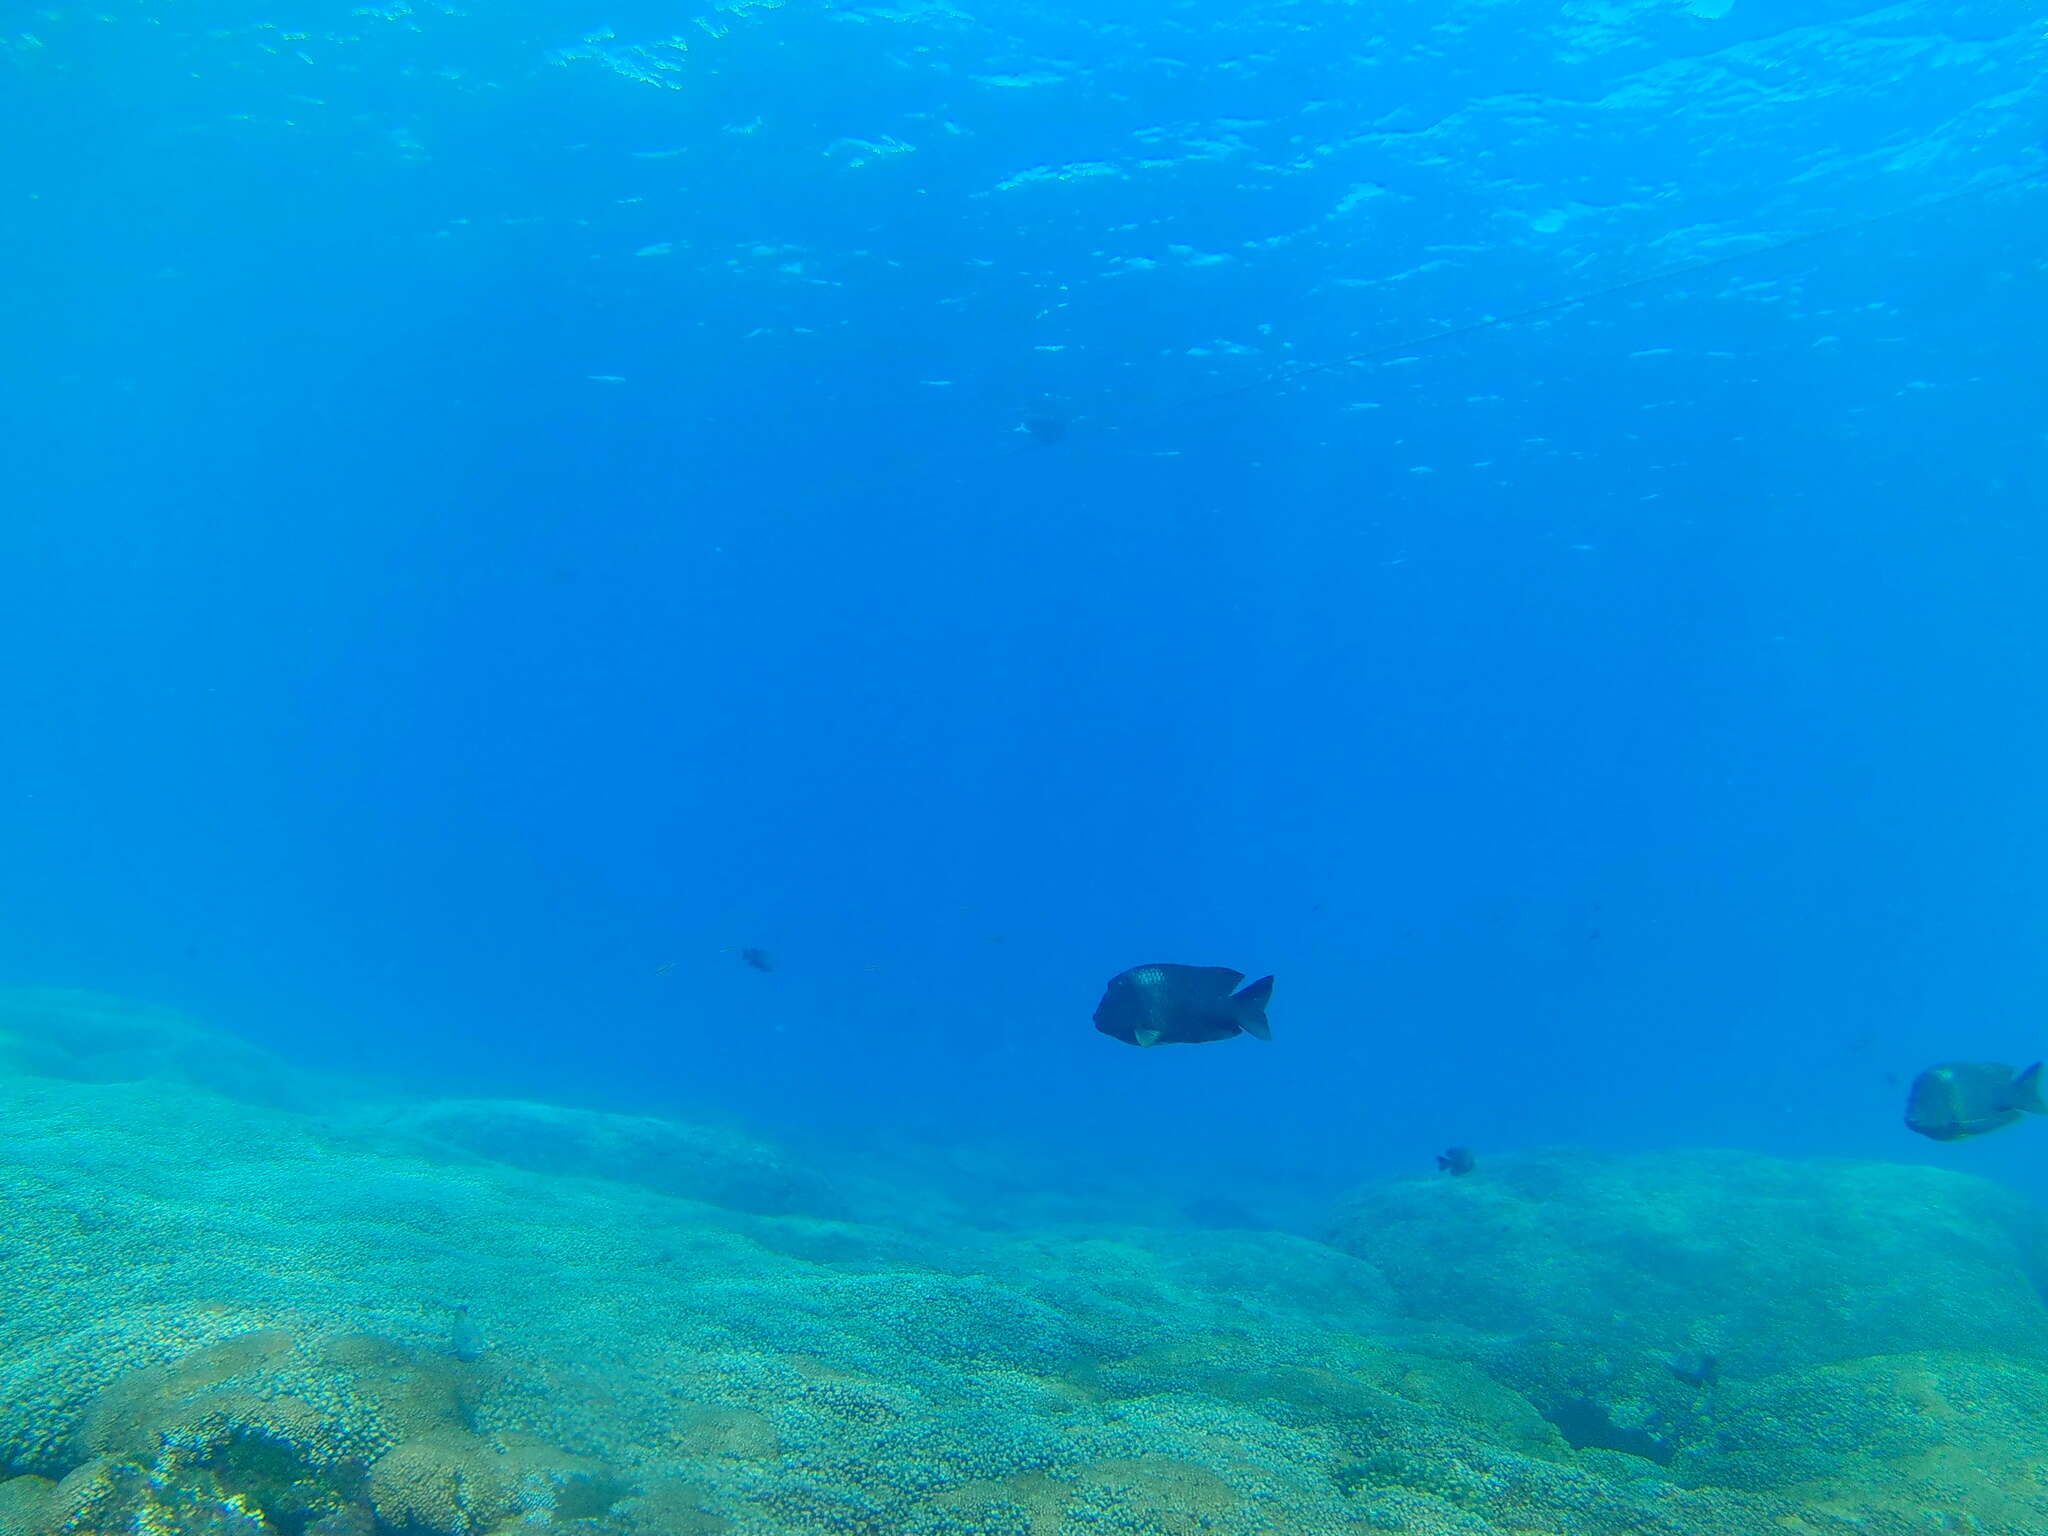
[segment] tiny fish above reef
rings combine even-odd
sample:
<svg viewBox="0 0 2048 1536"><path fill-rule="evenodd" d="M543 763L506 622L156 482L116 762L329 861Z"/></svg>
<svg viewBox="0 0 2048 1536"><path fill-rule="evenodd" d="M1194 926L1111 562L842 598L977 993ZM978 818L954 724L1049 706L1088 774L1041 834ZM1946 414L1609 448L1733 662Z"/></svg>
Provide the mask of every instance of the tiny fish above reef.
<svg viewBox="0 0 2048 1536"><path fill-rule="evenodd" d="M1440 1171L1456 1176L1468 1175L1476 1169L1476 1158L1471 1149L1463 1146L1452 1146L1436 1157L1436 1166Z"/></svg>
<svg viewBox="0 0 2048 1536"><path fill-rule="evenodd" d="M458 1361L471 1362L481 1359L485 1351L484 1342L466 1304L459 1304L450 1308L449 1353Z"/></svg>
<svg viewBox="0 0 2048 1536"><path fill-rule="evenodd" d="M1228 968L1154 963L1129 969L1112 978L1093 1016L1096 1030L1143 1048L1160 1044L1211 1042L1246 1033L1268 1041L1271 1037L1265 1013L1274 980L1270 975L1236 991L1245 976Z"/></svg>
<svg viewBox="0 0 2048 1536"><path fill-rule="evenodd" d="M2009 1126L2028 1114L2048 1114L2041 1095L2042 1063L2038 1062L2015 1074L2013 1067L2002 1063L1952 1062L1929 1067L1915 1079L1909 1092L1905 1121L1909 1129L1936 1140L1949 1141L1979 1135Z"/></svg>
<svg viewBox="0 0 2048 1536"><path fill-rule="evenodd" d="M1706 1389L1715 1386L1720 1378L1720 1362L1717 1354L1702 1352L1687 1356L1664 1356L1663 1362L1667 1370L1677 1379L1697 1389Z"/></svg>

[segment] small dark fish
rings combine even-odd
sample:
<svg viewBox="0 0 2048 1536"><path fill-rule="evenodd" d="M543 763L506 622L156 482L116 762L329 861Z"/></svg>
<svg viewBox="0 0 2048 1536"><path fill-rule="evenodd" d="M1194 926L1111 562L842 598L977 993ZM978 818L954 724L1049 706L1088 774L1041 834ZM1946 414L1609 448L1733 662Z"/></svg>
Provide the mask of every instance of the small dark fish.
<svg viewBox="0 0 2048 1536"><path fill-rule="evenodd" d="M1711 1388L1720 1380L1720 1363L1717 1355L1703 1352L1689 1357L1665 1357L1663 1362L1667 1370L1679 1380L1697 1389Z"/></svg>
<svg viewBox="0 0 2048 1536"><path fill-rule="evenodd" d="M470 1314L467 1304L452 1306L449 1335L449 1354L458 1361L473 1362L481 1358L485 1351L485 1343Z"/></svg>
<svg viewBox="0 0 2048 1536"><path fill-rule="evenodd" d="M1476 1169L1476 1158L1471 1149L1463 1146L1452 1146L1436 1157L1436 1166L1440 1171L1456 1176L1468 1175Z"/></svg>
<svg viewBox="0 0 2048 1536"><path fill-rule="evenodd" d="M1062 441L1068 433L1068 423L1064 418L1048 415L1034 415L1025 417L1019 424L1018 430L1029 436L1034 444L1041 447L1050 447Z"/></svg>
<svg viewBox="0 0 2048 1536"><path fill-rule="evenodd" d="M740 950L740 958L748 966L763 973L772 972L775 968L775 958L766 950L754 947L748 947Z"/></svg>
<svg viewBox="0 0 2048 1536"><path fill-rule="evenodd" d="M1936 1140L1951 1141L1995 1131L2017 1122L2025 1114L2048 1114L2041 1095L2042 1063L2037 1062L2015 1075L2013 1067L2001 1063L1955 1062L1936 1065L1918 1074L1909 1091L1905 1122L1911 1130Z"/></svg>
<svg viewBox="0 0 2048 1536"><path fill-rule="evenodd" d="M1112 978L1093 1016L1096 1030L1137 1046L1217 1041L1246 1032L1266 1041L1272 1037L1264 1012L1271 995L1273 978L1269 975L1235 992L1245 976L1229 968L1157 964L1135 967Z"/></svg>

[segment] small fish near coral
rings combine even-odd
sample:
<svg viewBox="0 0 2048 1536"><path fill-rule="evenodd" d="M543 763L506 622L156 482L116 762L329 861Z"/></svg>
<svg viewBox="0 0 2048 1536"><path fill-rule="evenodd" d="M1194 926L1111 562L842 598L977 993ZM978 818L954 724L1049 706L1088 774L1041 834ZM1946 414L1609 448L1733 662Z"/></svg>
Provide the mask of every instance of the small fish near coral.
<svg viewBox="0 0 2048 1536"><path fill-rule="evenodd" d="M448 1352L452 1358L464 1362L474 1362L482 1358L486 1348L481 1334L472 1318L467 1304L458 1304L451 1307L448 1335Z"/></svg>
<svg viewBox="0 0 2048 1536"><path fill-rule="evenodd" d="M1228 968L1152 963L1132 968L1112 977L1092 1018L1098 1031L1137 1046L1218 1041L1244 1033L1266 1041L1272 1038L1265 1014L1275 978L1267 976L1238 991L1244 974Z"/></svg>
<svg viewBox="0 0 2048 1536"><path fill-rule="evenodd" d="M1662 1357L1664 1366L1673 1377L1696 1389L1705 1390L1716 1386L1720 1379L1720 1361L1718 1355L1707 1351L1689 1355Z"/></svg>
<svg viewBox="0 0 2048 1536"><path fill-rule="evenodd" d="M1439 1171L1455 1176L1469 1175L1476 1170L1476 1157L1471 1149L1463 1146L1452 1146L1436 1156L1435 1162Z"/></svg>
<svg viewBox="0 0 2048 1536"><path fill-rule="evenodd" d="M2019 1072L2004 1063L1954 1062L1935 1065L1918 1074L1909 1091L1905 1122L1911 1130L1938 1141L1952 1141L1988 1133L2016 1123L2027 1114L2048 1114L2041 1092L2042 1063L2038 1062Z"/></svg>

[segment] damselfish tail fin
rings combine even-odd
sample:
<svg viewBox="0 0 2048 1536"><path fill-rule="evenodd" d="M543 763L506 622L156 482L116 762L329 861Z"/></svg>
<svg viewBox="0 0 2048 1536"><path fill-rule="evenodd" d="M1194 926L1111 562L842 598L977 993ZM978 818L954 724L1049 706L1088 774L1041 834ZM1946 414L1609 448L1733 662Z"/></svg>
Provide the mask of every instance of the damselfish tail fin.
<svg viewBox="0 0 2048 1536"><path fill-rule="evenodd" d="M2042 1093L2043 1062L2036 1062L2020 1073L2014 1080L2012 1103L2013 1107L2033 1114L2048 1114L2048 1104L2044 1104Z"/></svg>
<svg viewBox="0 0 2048 1536"><path fill-rule="evenodd" d="M1265 1009L1271 997L1274 978L1269 975L1248 985L1234 995L1232 1001L1237 1011L1237 1021L1244 1031L1262 1040L1271 1040L1270 1027L1265 1016Z"/></svg>

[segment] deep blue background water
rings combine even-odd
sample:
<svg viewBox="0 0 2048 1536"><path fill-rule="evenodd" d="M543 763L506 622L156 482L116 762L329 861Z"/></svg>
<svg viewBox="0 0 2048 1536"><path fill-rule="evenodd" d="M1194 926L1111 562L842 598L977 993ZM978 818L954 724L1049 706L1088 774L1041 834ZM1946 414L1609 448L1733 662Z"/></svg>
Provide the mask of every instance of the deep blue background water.
<svg viewBox="0 0 2048 1536"><path fill-rule="evenodd" d="M888 14L827 9L506 17L156 7L42 19L0 56L12 157L0 170L5 216L0 974L161 999L303 1057L455 1088L752 1117L788 1127L988 1134L1176 1177L1213 1168L1344 1179L1473 1145L1705 1143L1940 1160L2032 1178L2043 1130L1937 1150L1898 1126L1905 1077L1942 1056L2032 1059L2048 1047L2044 384L2039 184L1961 195L2032 165L2041 45L2009 18L1928 7L1922 36L1834 4L1580 16L1218 4L1094 16L1094 8ZM1137 1053L1089 1028L1104 978L1158 958L1278 973L1273 1042ZM1300 379L1287 370L1753 247L1742 261ZM1013 430L1042 409L1074 424L1049 450Z"/></svg>

